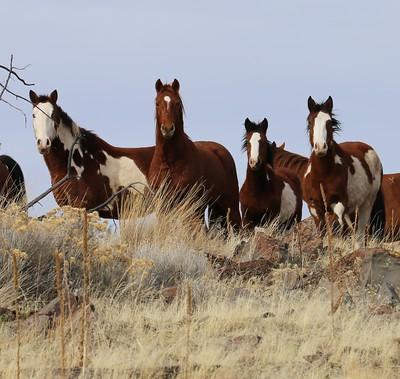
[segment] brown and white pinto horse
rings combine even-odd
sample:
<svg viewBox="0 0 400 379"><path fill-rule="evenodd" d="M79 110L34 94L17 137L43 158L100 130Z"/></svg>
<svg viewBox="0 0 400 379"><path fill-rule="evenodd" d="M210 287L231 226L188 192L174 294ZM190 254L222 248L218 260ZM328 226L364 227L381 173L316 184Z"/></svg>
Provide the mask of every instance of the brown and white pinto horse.
<svg viewBox="0 0 400 379"><path fill-rule="evenodd" d="M312 147L312 152L303 182L304 195L310 211L318 226L324 226L324 218L325 208L320 188L322 184L326 197L328 212L335 215L340 225L344 227L344 222L352 229L352 218L358 208L357 235L359 239L364 237L374 203L381 185L382 173L382 166L379 158L373 148L363 142L349 142L338 144L334 141L334 133L340 129L340 125L332 113L333 101L330 96L323 104L318 104L309 96L308 103L309 112L308 121L308 128L310 143Z"/></svg>
<svg viewBox="0 0 400 379"><path fill-rule="evenodd" d="M78 175L80 179L73 179L52 192L59 206L67 205L90 209L96 207L104 202L114 193L124 187L136 182L142 183L135 186L139 191L143 191L147 183L146 176L155 147L131 148L115 147L109 144L90 131L79 127L57 103L58 94L56 90L48 96L39 96L31 89L30 96L33 107L33 124L37 147L39 151L43 156L50 173L52 185L63 178L67 173L68 159L71 148L77 136L81 136L78 144L75 148L72 158L72 174ZM105 218L118 218L119 208L121 198L110 206L100 210L99 215Z"/></svg>
<svg viewBox="0 0 400 379"><path fill-rule="evenodd" d="M302 194L300 181L294 173L284 169L273 169L272 154L275 147L275 143L271 144L268 142L266 133L268 127L268 123L266 117L261 123L257 124L252 122L246 117L245 124L246 131L243 140L242 150L247 152L248 161L246 177L245 181L240 191L240 198L243 226L250 229L260 225L264 222L278 219L279 226L284 229L291 227L295 221L300 222L302 213Z"/></svg>
<svg viewBox="0 0 400 379"><path fill-rule="evenodd" d="M156 142L155 151L149 168L148 179L151 186L156 189L166 182L170 184L172 188L182 194L186 193L189 189L198 184L203 186L209 211L210 225L220 221L225 226L228 218L233 227L239 228L241 223L239 208L239 195L238 182L234 160L226 148L217 143L209 141L192 142L184 131L183 112L183 104L179 93L180 83L175 79L172 84L163 84L159 78L155 84L156 92Z"/></svg>
<svg viewBox="0 0 400 379"><path fill-rule="evenodd" d="M26 192L24 178L21 168L16 161L7 155L0 155L0 206L5 207L11 203L20 203L25 202L26 198Z"/></svg>

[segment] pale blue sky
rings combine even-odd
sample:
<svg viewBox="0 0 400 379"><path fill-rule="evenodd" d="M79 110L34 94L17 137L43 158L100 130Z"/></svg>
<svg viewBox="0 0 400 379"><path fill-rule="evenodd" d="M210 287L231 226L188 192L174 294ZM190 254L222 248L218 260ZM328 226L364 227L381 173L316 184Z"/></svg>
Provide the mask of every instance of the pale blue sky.
<svg viewBox="0 0 400 379"><path fill-rule="evenodd" d="M167 82L178 77L186 110L185 129L193 140L215 140L225 145L235 158L240 184L244 178L247 158L239 151L245 117L256 120L269 119L269 138L286 144L289 150L308 155L310 149L305 131L307 111L307 96L312 95L317 101L333 95L335 109L344 130L336 140L361 140L373 145L380 155L386 172L400 172L398 160L400 129L396 111L400 97L399 1L323 1L319 0L275 1L203 1L199 2L177 1L74 1L62 2L43 0L35 1L10 1L3 7L0 62L6 65L12 52L17 66L32 64L22 75L36 84L35 91L43 94L58 88L60 106L83 127L93 130L110 143L123 146L140 146L154 144L154 83L158 77ZM0 103L1 153L10 154L20 163L25 174L29 199L49 187L50 177L43 159L36 150L30 116L26 129L21 115ZM51 194L43 203L44 207L36 206L33 214L41 214L55 204ZM13 83L11 88L27 96L29 90ZM14 103L31 115L29 104L18 101Z"/></svg>

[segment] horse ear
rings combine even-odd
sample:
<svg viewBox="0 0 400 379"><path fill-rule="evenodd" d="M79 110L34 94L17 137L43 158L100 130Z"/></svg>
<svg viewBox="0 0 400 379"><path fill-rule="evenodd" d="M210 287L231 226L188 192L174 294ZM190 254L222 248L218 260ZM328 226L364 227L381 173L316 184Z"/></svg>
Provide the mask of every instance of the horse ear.
<svg viewBox="0 0 400 379"><path fill-rule="evenodd" d="M39 99L37 94L32 90L31 91L30 89L29 94L30 99L33 104L37 104L38 103L38 99Z"/></svg>
<svg viewBox="0 0 400 379"><path fill-rule="evenodd" d="M330 95L323 105L323 109L328 113L332 113L333 105L333 100L331 96Z"/></svg>
<svg viewBox="0 0 400 379"><path fill-rule="evenodd" d="M308 101L308 108L310 112L313 112L315 109L316 104L314 100L311 96L309 96Z"/></svg>
<svg viewBox="0 0 400 379"><path fill-rule="evenodd" d="M176 79L175 78L172 84L172 88L177 92L178 92L180 88L180 84L178 80Z"/></svg>
<svg viewBox="0 0 400 379"><path fill-rule="evenodd" d="M50 101L54 104L56 104L58 97L58 93L56 89L52 92L51 91L50 97L49 95Z"/></svg>
<svg viewBox="0 0 400 379"><path fill-rule="evenodd" d="M159 79L158 79L155 84L155 88L157 93L160 92L161 89L163 85L162 81Z"/></svg>
<svg viewBox="0 0 400 379"><path fill-rule="evenodd" d="M284 142L277 148L283 150L285 149L285 142Z"/></svg>
<svg viewBox="0 0 400 379"><path fill-rule="evenodd" d="M249 131L252 125L252 122L248 119L250 118L246 118L244 124L246 131Z"/></svg>
<svg viewBox="0 0 400 379"><path fill-rule="evenodd" d="M265 117L262 122L260 124L261 129L265 134L268 128L268 121Z"/></svg>

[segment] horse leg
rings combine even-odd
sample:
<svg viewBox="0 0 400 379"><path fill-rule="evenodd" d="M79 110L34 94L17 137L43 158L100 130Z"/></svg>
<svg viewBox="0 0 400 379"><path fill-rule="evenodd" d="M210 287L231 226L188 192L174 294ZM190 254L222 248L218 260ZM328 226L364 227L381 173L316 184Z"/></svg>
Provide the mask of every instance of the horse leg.
<svg viewBox="0 0 400 379"><path fill-rule="evenodd" d="M370 217L373 205L373 201L370 201L369 199L365 202L359 208L359 212L357 230L358 242L365 243L366 234L366 230Z"/></svg>

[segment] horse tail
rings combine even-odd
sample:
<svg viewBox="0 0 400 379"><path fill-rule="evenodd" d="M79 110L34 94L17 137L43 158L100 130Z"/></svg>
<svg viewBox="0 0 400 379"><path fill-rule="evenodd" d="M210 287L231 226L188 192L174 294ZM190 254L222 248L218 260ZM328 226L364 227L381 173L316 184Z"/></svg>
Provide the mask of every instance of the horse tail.
<svg viewBox="0 0 400 379"><path fill-rule="evenodd" d="M0 161L6 165L11 177L12 181L13 181L9 195L13 201L18 202L25 200L26 196L25 182L23 173L21 168L17 162L14 159L7 155L0 155Z"/></svg>
<svg viewBox="0 0 400 379"><path fill-rule="evenodd" d="M383 238L385 233L385 227L386 219L385 215L384 196L381 186L377 194L373 207L371 211L370 222L370 227L372 235L379 238Z"/></svg>

